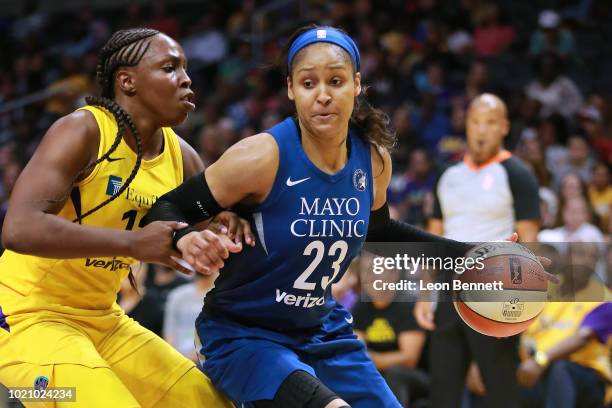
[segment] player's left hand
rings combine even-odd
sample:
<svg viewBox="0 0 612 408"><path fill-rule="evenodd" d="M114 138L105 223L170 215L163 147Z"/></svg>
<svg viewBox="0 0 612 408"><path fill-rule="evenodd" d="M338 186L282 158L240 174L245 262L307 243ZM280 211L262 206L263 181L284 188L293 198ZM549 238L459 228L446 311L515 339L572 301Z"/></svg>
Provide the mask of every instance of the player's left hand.
<svg viewBox="0 0 612 408"><path fill-rule="evenodd" d="M197 272L207 276L215 273L224 267L224 260L228 258L230 253L236 253L242 251L242 244L237 244L229 239L225 234L217 234L207 229L202 231L193 231L180 238L177 243L177 247L181 253L183 260L191 266Z"/></svg>
<svg viewBox="0 0 612 408"><path fill-rule="evenodd" d="M255 246L255 239L248 221L240 217L236 213L229 211L222 211L213 218L207 228L218 234L224 234L226 235L237 244L246 244L250 246Z"/></svg>
<svg viewBox="0 0 612 408"><path fill-rule="evenodd" d="M552 260L546 257L538 256L536 255L539 261L545 269L545 277L549 281L556 284L560 284L560 280L554 275L546 271L546 269L552 264ZM518 243L519 236L517 232L515 232L506 240L516 243Z"/></svg>
<svg viewBox="0 0 612 408"><path fill-rule="evenodd" d="M544 370L533 358L529 358L521 363L517 371L517 380L520 385L527 387L533 387L537 382L543 374Z"/></svg>

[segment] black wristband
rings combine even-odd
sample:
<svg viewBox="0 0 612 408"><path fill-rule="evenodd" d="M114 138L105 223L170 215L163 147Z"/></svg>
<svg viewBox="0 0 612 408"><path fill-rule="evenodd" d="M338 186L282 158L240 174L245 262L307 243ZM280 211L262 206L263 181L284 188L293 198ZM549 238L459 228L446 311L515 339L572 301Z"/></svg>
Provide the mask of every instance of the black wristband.
<svg viewBox="0 0 612 408"><path fill-rule="evenodd" d="M180 252L180 251L177 246L178 241L183 237L188 234L194 231L197 231L194 227L190 226L188 226L184 228L179 230L175 230L172 239L172 244L173 248Z"/></svg>

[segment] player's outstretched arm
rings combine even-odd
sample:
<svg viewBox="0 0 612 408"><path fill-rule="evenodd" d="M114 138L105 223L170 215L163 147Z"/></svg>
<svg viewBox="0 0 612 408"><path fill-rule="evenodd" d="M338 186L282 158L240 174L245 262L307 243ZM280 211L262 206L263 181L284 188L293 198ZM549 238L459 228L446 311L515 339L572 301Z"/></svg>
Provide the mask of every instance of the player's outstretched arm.
<svg viewBox="0 0 612 408"><path fill-rule="evenodd" d="M142 260L159 260L165 253L159 237L166 237L166 243L170 241L173 231L181 227L178 223L158 223L149 227L146 231L128 231L84 226L56 216L67 200L75 182L83 178L88 174L82 174L84 169L97 158L100 137L98 127L92 114L86 111L77 111L60 119L48 130L30 161L19 177L11 196L2 234L3 243L5 247L16 252L52 258L76 258L90 256L130 256Z"/></svg>
<svg viewBox="0 0 612 408"><path fill-rule="evenodd" d="M374 177L374 201L370 215L369 226L366 240L369 242L428 242L444 244L445 250L449 251L449 256L463 256L471 247L471 245L449 239L429 233L404 222L390 219L387 201L386 192L390 182L392 171L392 162L389 152L384 148L372 146L372 169Z"/></svg>
<svg viewBox="0 0 612 408"><path fill-rule="evenodd" d="M202 172L185 181L182 185L159 198L146 217L146 223L158 220L168 220L181 221L190 224L189 228L176 233L173 241L175 246L182 254L184 259L202 273L213 272L206 266L213 265L217 268L223 265L223 259L227 258L228 253L221 253L221 257L212 259L203 252L204 244L196 235L193 225L208 219L236 204L254 205L263 201L272 188L278 167L278 148L272 136L265 134L260 134L242 140L228 149L219 160ZM234 253L242 247L231 248L227 247ZM214 245L226 245L228 243L218 242ZM254 236L249 239L254 245Z"/></svg>

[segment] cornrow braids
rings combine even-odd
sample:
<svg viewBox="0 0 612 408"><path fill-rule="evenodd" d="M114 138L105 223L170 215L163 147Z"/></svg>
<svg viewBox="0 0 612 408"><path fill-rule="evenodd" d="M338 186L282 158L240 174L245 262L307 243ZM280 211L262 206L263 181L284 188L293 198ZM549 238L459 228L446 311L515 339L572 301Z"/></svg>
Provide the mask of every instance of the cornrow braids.
<svg viewBox="0 0 612 408"><path fill-rule="evenodd" d="M130 175L118 191L103 202L74 219L73 222L80 222L83 218L92 214L118 197L126 190L137 174L142 161L142 142L138 131L130 115L114 101L114 73L120 66L135 66L140 62L150 45L150 37L160 33L156 30L145 28L136 28L116 31L99 52L98 62L96 70L96 77L102 91L101 97L87 97L85 102L90 105L102 107L112 114L117 123L118 130L112 145L104 154L95 161L84 168L79 174L81 174L109 158L112 153L116 150L125 133L127 124L135 139L137 150L137 159Z"/></svg>
<svg viewBox="0 0 612 408"><path fill-rule="evenodd" d="M74 219L73 222L80 222L85 217L90 215L114 200L122 194L129 186L135 177L141 164L143 154L142 151L142 142L137 129L129 114L124 110L113 100L102 97L87 97L86 101L89 105L93 105L101 107L109 111L114 117L117 123L118 129L115 139L111 147L99 158L94 162L86 167L86 170L109 158L112 152L114 152L119 144L125 132L125 128L126 122L129 127L136 141L137 155L136 162L129 176L116 193L115 193L107 199L88 211ZM140 294L136 280L130 267L128 277L130 284L137 293Z"/></svg>
<svg viewBox="0 0 612 408"><path fill-rule="evenodd" d="M112 145L103 155L84 169L85 171L108 159L118 146L125 133L126 123L135 139L137 151L137 157L136 162L129 176L117 192L101 203L76 218L73 222L80 222L85 217L97 211L123 194L134 179L140 167L143 155L142 148L142 142L138 130L129 114L114 101L114 74L118 67L125 66L135 66L140 62L150 45L149 38L159 33L159 31L145 28L137 28L116 31L100 51L96 71L97 80L101 88L101 97L86 97L87 104L102 107L111 113L116 121L118 130ZM135 278L130 267L128 277L131 285L139 294Z"/></svg>
<svg viewBox="0 0 612 408"><path fill-rule="evenodd" d="M133 29L120 30L114 33L100 51L96 71L97 80L101 88L102 96L110 99L114 99L114 73L119 66L136 66L140 61L151 44L147 39L159 33L157 30L145 28L135 28Z"/></svg>

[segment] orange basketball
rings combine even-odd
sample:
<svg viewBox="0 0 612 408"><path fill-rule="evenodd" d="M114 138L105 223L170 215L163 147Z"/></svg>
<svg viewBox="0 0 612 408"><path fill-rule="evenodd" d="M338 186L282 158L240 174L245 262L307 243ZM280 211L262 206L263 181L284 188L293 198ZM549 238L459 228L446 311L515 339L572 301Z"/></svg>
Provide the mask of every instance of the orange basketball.
<svg viewBox="0 0 612 408"><path fill-rule="evenodd" d="M518 244L510 242L492 242L479 245L471 250L465 257L481 260L453 281L455 299L454 304L459 315L472 329L486 335L496 337L506 337L518 334L525 330L541 312L547 299L547 280L545 276L545 270L534 254L528 249Z"/></svg>

